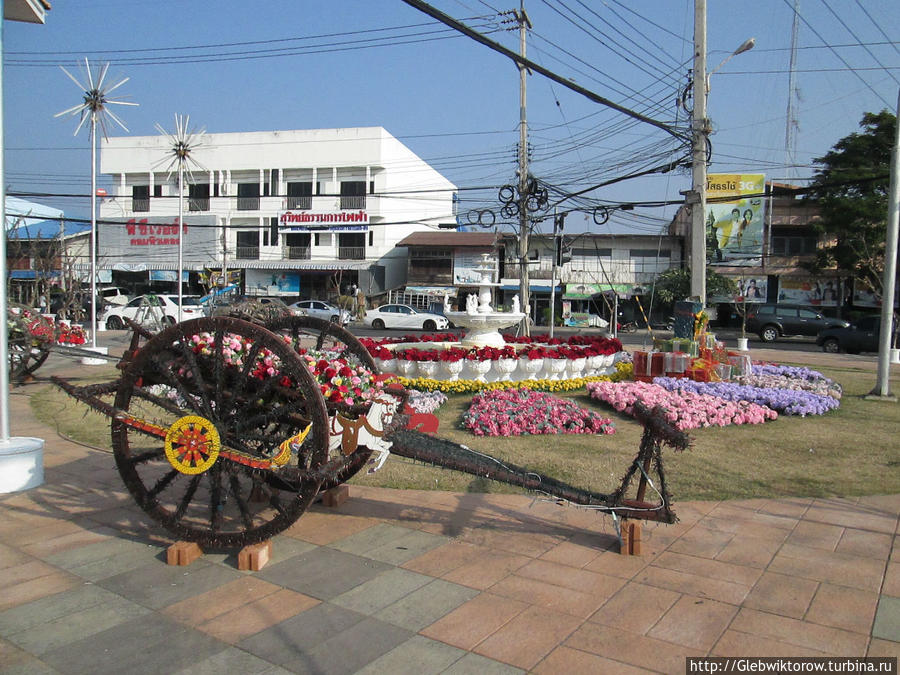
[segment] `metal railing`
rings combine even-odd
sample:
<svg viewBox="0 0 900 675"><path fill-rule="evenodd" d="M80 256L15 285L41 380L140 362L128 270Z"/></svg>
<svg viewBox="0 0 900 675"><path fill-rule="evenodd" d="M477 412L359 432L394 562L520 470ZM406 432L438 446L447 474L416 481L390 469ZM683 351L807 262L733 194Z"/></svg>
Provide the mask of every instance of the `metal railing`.
<svg viewBox="0 0 900 675"><path fill-rule="evenodd" d="M366 209L367 199L365 195L348 196L340 196L340 209L344 210Z"/></svg>
<svg viewBox="0 0 900 675"><path fill-rule="evenodd" d="M291 260L307 260L311 258L311 248L308 246L283 246L283 258Z"/></svg>
<svg viewBox="0 0 900 675"><path fill-rule="evenodd" d="M338 247L338 260L365 260L365 246L360 247Z"/></svg>
<svg viewBox="0 0 900 675"><path fill-rule="evenodd" d="M150 201L149 197L147 198L133 198L132 203L132 212L150 212Z"/></svg>
<svg viewBox="0 0 900 675"><path fill-rule="evenodd" d="M203 198L189 198L189 211L193 212L202 211L208 211L210 207L210 201L208 197Z"/></svg>
<svg viewBox="0 0 900 675"><path fill-rule="evenodd" d="M236 246L236 259L255 260L259 260L260 247Z"/></svg>
<svg viewBox="0 0 900 675"><path fill-rule="evenodd" d="M286 199L286 208L289 210L310 210L312 207L312 196L307 195L305 196L288 196Z"/></svg>
<svg viewBox="0 0 900 675"><path fill-rule="evenodd" d="M237 210L259 210L260 201L260 197L237 197Z"/></svg>

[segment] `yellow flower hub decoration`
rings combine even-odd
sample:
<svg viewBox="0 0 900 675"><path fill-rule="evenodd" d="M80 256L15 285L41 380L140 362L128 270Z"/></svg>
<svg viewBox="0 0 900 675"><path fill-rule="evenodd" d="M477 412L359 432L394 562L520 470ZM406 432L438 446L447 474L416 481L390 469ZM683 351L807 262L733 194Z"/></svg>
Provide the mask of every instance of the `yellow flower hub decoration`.
<svg viewBox="0 0 900 675"><path fill-rule="evenodd" d="M220 437L214 425L208 420L199 416L191 415L180 418L172 424L166 434L164 445L166 457L172 466L179 472L189 475L195 475L207 471L215 462L219 454L221 447Z"/></svg>

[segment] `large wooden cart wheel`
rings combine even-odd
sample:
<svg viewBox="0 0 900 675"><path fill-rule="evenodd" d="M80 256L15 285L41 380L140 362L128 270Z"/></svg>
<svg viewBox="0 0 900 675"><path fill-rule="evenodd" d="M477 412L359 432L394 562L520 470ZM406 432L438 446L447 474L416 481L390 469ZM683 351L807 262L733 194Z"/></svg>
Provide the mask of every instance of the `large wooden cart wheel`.
<svg viewBox="0 0 900 675"><path fill-rule="evenodd" d="M374 373L378 373L378 369L372 356L357 338L347 330L336 323L313 317L292 315L277 318L264 324L270 331L291 337L296 347L321 352L329 352L333 358L343 358L363 366Z"/></svg>
<svg viewBox="0 0 900 675"><path fill-rule="evenodd" d="M324 479L321 469L327 457L328 419L324 400L310 372L287 341L260 326L226 316L191 320L165 329L147 342L124 370L114 405L126 414L112 421L112 440L118 470L138 505L177 537L209 547L238 547L266 540L294 523L311 503Z"/></svg>
<svg viewBox="0 0 900 675"><path fill-rule="evenodd" d="M8 353L10 381L22 381L37 370L49 357L51 344L55 341L55 325L45 317L23 306L11 304L8 309L7 327L8 331Z"/></svg>
<svg viewBox="0 0 900 675"><path fill-rule="evenodd" d="M360 366L375 374L380 372L370 353L354 335L338 324L314 317L304 316L284 316L266 322L266 327L273 332L291 340L293 346L308 353L324 355L330 362L340 359L346 360L350 365ZM326 475L321 490L329 489L352 478L368 462L373 450L361 445L357 450L346 456L338 449L332 450L329 456ZM330 406L331 412L335 412L335 406Z"/></svg>

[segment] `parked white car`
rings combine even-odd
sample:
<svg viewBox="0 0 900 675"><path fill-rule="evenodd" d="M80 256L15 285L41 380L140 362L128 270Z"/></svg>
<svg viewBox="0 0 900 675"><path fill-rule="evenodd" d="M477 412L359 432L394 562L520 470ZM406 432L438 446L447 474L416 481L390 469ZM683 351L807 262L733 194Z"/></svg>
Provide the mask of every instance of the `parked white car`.
<svg viewBox="0 0 900 675"><path fill-rule="evenodd" d="M446 317L431 313L417 310L407 305L397 304L387 304L366 312L364 319L364 324L376 329L393 328L419 329L431 331L438 330L446 330L449 326L449 322Z"/></svg>
<svg viewBox="0 0 900 675"><path fill-rule="evenodd" d="M301 309L305 315L344 325L350 322L351 316L347 310L343 310L332 304L321 300L303 300L288 305L293 309Z"/></svg>
<svg viewBox="0 0 900 675"><path fill-rule="evenodd" d="M101 319L109 330L118 330L126 327L125 318L144 324L155 321L161 320L167 324L176 323L178 318L178 295L156 294L138 296L123 306L113 306L106 311ZM199 302L199 296L185 295L182 299L182 319L185 320L202 317L205 312Z"/></svg>

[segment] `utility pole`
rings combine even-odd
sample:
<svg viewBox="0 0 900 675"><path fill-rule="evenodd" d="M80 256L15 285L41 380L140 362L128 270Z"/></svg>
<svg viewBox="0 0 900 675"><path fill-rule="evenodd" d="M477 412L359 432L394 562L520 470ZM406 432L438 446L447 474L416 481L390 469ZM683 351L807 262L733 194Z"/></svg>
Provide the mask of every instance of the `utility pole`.
<svg viewBox="0 0 900 675"><path fill-rule="evenodd" d="M690 194L691 210L691 229L690 233L691 251L691 296L698 298L702 307L706 307L706 233L705 228L707 165L707 139L709 131L709 121L706 116L707 84L706 55L706 0L695 0L693 84L692 143L692 189Z"/></svg>
<svg viewBox="0 0 900 675"><path fill-rule="evenodd" d="M520 114L518 156L518 203L519 231L520 291L521 304L526 314L524 321L523 335L530 336L529 320L530 310L528 257L529 237L529 222L527 206L528 200L528 160L527 143L526 88L528 69L521 63L517 63L520 79ZM519 26L520 40L520 56L524 59L526 55L526 32L532 25L524 7L524 0L520 0L520 10L514 13Z"/></svg>
<svg viewBox="0 0 900 675"><path fill-rule="evenodd" d="M890 389L890 364L891 340L893 335L894 303L896 288L897 255L898 251L898 230L900 230L900 92L898 92L896 133L891 158L886 244L884 260L883 281L879 342L879 353L876 388L870 394L884 398L892 397Z"/></svg>

